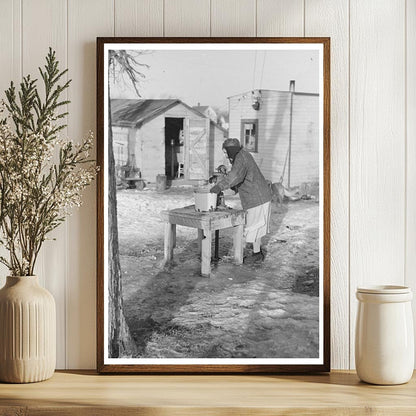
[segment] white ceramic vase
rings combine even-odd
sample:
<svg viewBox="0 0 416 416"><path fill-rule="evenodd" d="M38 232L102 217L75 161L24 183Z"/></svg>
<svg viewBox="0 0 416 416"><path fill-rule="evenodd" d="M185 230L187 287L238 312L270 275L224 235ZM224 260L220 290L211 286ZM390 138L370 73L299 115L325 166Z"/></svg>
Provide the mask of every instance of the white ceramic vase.
<svg viewBox="0 0 416 416"><path fill-rule="evenodd" d="M414 365L414 340L413 321L411 305L412 295L410 288L402 286L375 286L368 288L358 288L356 295L359 301L357 318L355 348L355 361L357 373L361 380L368 383L384 385L402 384L408 382L412 376Z"/></svg>
<svg viewBox="0 0 416 416"><path fill-rule="evenodd" d="M20 277L8 276L4 287L0 291L0 381L12 383L25 383L36 382L48 379L53 375L56 363L56 315L54 298L47 290L39 286L37 276L24 276Z"/></svg>

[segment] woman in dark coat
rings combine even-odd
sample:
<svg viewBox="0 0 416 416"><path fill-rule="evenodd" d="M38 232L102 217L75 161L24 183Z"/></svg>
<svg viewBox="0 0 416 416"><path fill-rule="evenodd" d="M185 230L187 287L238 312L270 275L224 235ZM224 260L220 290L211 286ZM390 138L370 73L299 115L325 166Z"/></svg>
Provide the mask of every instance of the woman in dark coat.
<svg viewBox="0 0 416 416"><path fill-rule="evenodd" d="M246 224L244 234L246 242L253 243L253 256L244 260L247 262L263 260L264 256L261 250L261 238L269 232L270 211L271 199L271 192L268 184L256 163L251 153L242 148L238 139L231 138L224 141L223 148L232 165L230 172L226 175L214 186L209 191L213 193L218 193L228 188L232 188L238 191L243 209L247 211L246 216Z"/></svg>

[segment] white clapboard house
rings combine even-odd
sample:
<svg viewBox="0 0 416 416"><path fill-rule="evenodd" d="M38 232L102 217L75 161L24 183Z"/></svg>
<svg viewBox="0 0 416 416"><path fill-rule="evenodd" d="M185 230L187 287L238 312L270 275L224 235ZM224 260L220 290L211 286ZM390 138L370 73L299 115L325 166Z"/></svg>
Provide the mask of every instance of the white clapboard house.
<svg viewBox="0 0 416 416"><path fill-rule="evenodd" d="M265 177L273 182L281 181L285 187L299 186L303 183L319 183L319 94L296 92L292 81L289 91L265 90L254 90L228 97L229 103L229 137L239 138L244 147L252 153Z"/></svg>
<svg viewBox="0 0 416 416"><path fill-rule="evenodd" d="M170 179L198 180L208 179L218 165L222 164L224 159L221 148L226 131L208 117L178 99L111 99L113 135L113 144L116 166L130 165L140 169L141 176L148 182L155 182L157 175L164 174Z"/></svg>

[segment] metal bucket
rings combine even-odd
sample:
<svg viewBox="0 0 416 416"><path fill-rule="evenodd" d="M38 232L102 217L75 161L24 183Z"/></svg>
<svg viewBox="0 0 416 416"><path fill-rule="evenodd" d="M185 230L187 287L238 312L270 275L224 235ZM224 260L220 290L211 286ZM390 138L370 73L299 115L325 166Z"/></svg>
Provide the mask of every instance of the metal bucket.
<svg viewBox="0 0 416 416"><path fill-rule="evenodd" d="M158 174L156 177L156 190L158 191L162 191L166 190L167 184L167 179L166 175L162 174Z"/></svg>
<svg viewBox="0 0 416 416"><path fill-rule="evenodd" d="M201 212L212 211L216 209L217 203L217 194L213 193L211 193L207 190L203 189L204 190L197 190L194 192L195 204L195 210L199 212Z"/></svg>

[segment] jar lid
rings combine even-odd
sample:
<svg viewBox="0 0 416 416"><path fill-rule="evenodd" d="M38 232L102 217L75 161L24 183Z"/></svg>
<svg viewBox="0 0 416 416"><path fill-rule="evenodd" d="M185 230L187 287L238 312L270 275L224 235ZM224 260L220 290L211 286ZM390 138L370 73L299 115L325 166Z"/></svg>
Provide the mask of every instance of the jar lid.
<svg viewBox="0 0 416 416"><path fill-rule="evenodd" d="M410 293L411 289L410 288L406 286L392 285L376 285L374 286L362 287L358 287L357 290L358 293L385 294L401 294Z"/></svg>

